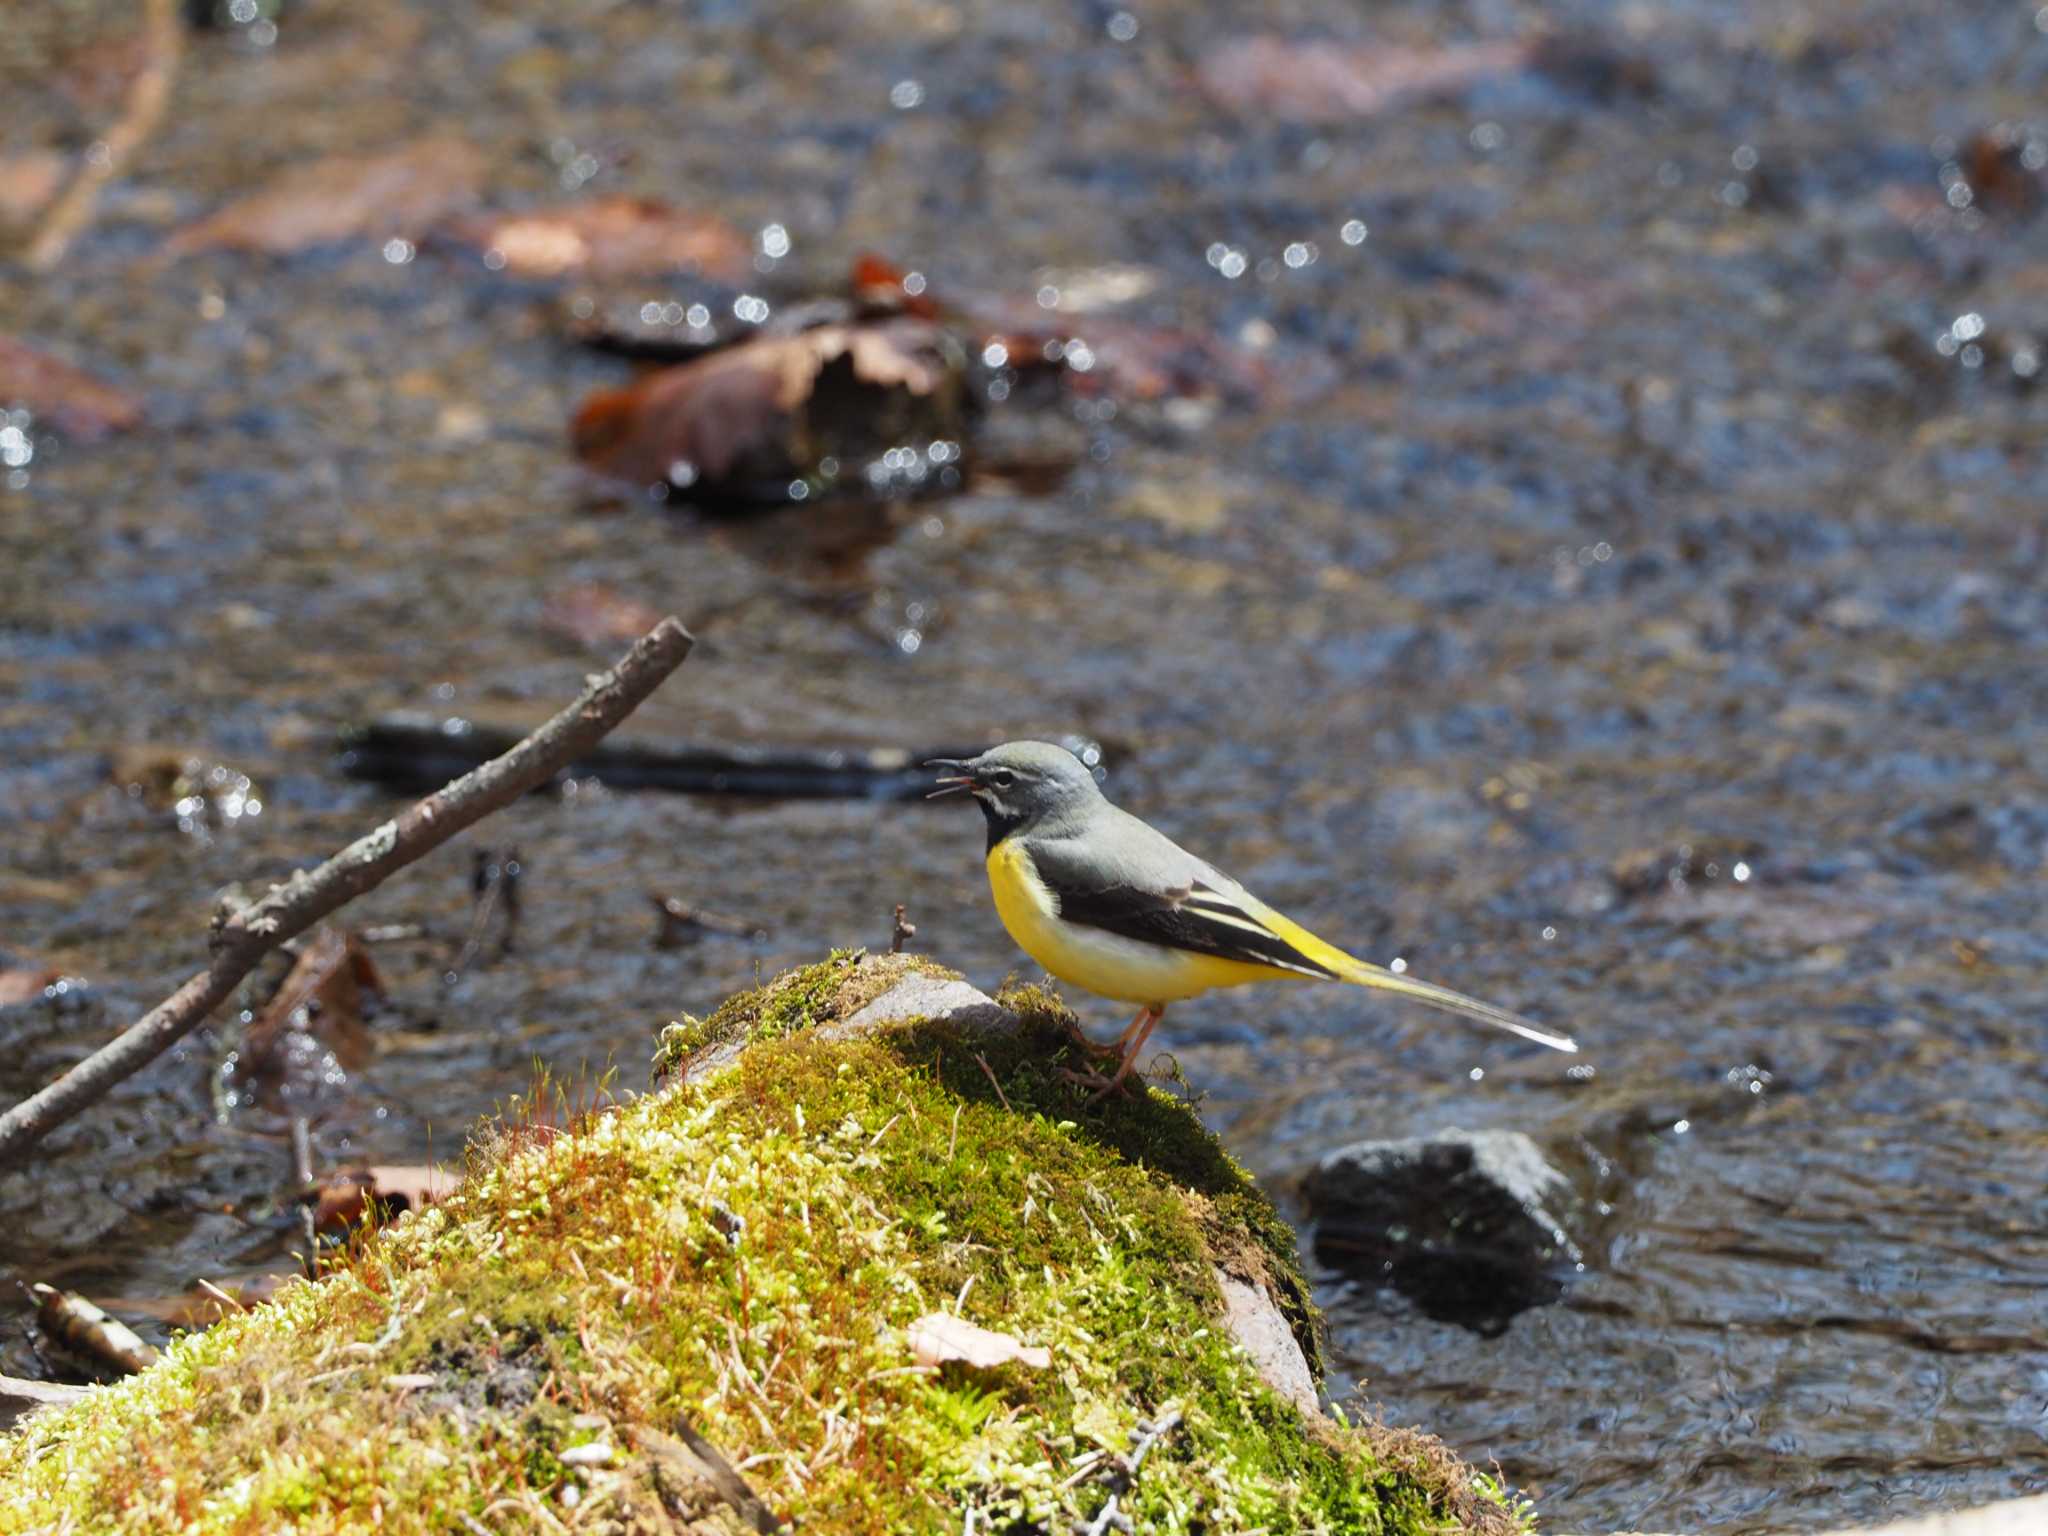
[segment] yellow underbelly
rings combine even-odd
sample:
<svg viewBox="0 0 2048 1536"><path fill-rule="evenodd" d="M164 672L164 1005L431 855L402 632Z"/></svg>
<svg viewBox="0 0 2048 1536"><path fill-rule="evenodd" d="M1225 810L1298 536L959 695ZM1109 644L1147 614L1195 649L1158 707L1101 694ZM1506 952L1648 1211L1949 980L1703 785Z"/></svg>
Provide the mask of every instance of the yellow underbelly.
<svg viewBox="0 0 2048 1536"><path fill-rule="evenodd" d="M1292 972L1183 951L1131 939L1059 918L1055 903L1020 845L1006 840L989 853L988 870L997 912L1013 940L1054 977L1103 997L1136 1005L1167 1004L1217 989L1266 979L1304 979Z"/></svg>

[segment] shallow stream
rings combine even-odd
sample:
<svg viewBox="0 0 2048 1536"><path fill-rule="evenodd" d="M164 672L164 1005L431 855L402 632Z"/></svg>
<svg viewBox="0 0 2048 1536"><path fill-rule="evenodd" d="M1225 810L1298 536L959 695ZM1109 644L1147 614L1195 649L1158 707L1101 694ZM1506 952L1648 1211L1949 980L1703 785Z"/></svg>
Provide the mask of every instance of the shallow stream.
<svg viewBox="0 0 2048 1536"><path fill-rule="evenodd" d="M1774 1532L2048 1489L2048 387L2047 11L2011 0L1377 5L843 4L330 2L191 38L170 115L56 276L0 271L0 325L139 394L149 423L91 444L29 425L0 485L0 948L90 984L0 1013L0 1099L40 1084L195 969L216 894L340 847L397 802L337 772L338 735L392 708L537 721L610 657L542 624L549 597L590 582L686 620L699 650L629 729L651 739L894 747L1074 733L1104 744L1111 792L1331 939L1572 1029L1586 1054L1567 1059L1339 989L1273 988L1176 1006L1158 1036L1238 1155L1282 1188L1341 1142L1463 1126L1526 1130L1575 1181L1585 1267L1562 1300L1485 1339L1335 1274L1325 1284L1339 1389L1499 1465L1559 1530ZM462 252L358 240L288 258L215 252L148 267L168 233L291 162L387 149L441 131L480 146L493 207L628 190L783 231L763 291L837 291L858 252L879 251L951 294L1123 294L1132 317L1213 336L1256 365L1257 388L1075 407L1053 424L1078 463L1051 492L1000 480L892 509L808 504L732 519L641 501L599 509L565 450L569 411L627 367L564 339L557 286L509 281ZM678 797L582 787L524 803L359 902L351 921L424 930L377 949L391 991L374 1060L325 1084L314 1107L322 1163L444 1156L533 1073L638 1086L657 1026L834 945L885 944L900 901L927 951L988 986L1025 968L986 900L979 821L958 805ZM0 1281L50 1278L106 1300L286 1265L291 1236L254 1218L290 1162L279 1114L217 1101L224 1036L203 1032L0 1180ZM16 6L0 36L0 154L87 144L114 112L132 5ZM1549 28L1577 52L1372 106L1301 70L1237 109L1197 83L1204 56L1248 30L1371 46L1398 85L1450 47ZM475 847L517 848L524 871L517 946L444 977L470 925ZM765 931L655 949L654 890ZM0 1371L39 1371L23 1311L0 1321ZM1971 138L2005 126L2003 176L1970 181ZM202 780L160 800L152 765L192 758Z"/></svg>

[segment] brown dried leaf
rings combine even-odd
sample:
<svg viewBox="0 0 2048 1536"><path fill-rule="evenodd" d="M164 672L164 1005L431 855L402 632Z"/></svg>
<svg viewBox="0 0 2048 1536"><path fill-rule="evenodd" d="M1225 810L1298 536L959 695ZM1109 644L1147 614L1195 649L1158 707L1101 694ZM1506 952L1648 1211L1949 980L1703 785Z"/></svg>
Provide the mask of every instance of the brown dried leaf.
<svg viewBox="0 0 2048 1536"><path fill-rule="evenodd" d="M903 409L908 401L929 401L941 417L955 409L957 349L938 327L912 317L861 325L827 325L790 335L761 336L685 364L651 373L625 388L598 391L584 401L571 424L576 455L597 472L640 484L659 483L724 493L808 473L820 456L840 453L841 445L872 439L877 449L914 430L933 437L928 413ZM851 399L839 391L827 410L814 399L823 375L841 368L855 389Z"/></svg>
<svg viewBox="0 0 2048 1536"><path fill-rule="evenodd" d="M993 1369L1013 1362L1035 1369L1048 1369L1052 1361L1049 1350L1041 1346L1027 1346L1011 1335L985 1329L950 1314L935 1312L920 1317L910 1325L906 1335L914 1356L922 1364L936 1366L958 1362L977 1369Z"/></svg>
<svg viewBox="0 0 2048 1536"><path fill-rule="evenodd" d="M331 1176L318 1190L315 1211L315 1226L322 1231L344 1231L363 1221L366 1216L378 1222L406 1210L419 1210L446 1198L460 1182L460 1175L440 1165L372 1165Z"/></svg>
<svg viewBox="0 0 2048 1536"><path fill-rule="evenodd" d="M599 583L581 583L554 589L544 600L541 618L543 627L589 648L609 651L637 639L661 621L664 612Z"/></svg>
<svg viewBox="0 0 2048 1536"><path fill-rule="evenodd" d="M91 441L136 427L143 420L143 406L137 398L17 339L0 334L0 407L26 407L34 416L46 419L65 435L81 441Z"/></svg>
<svg viewBox="0 0 2048 1536"><path fill-rule="evenodd" d="M37 149L0 157L0 223L24 223L34 217L56 194L65 181L69 168L67 157L53 150Z"/></svg>
<svg viewBox="0 0 2048 1536"><path fill-rule="evenodd" d="M124 1372L133 1373L147 1369L157 1359L157 1351L119 1321L82 1296L38 1282L29 1287L37 1301L40 1320L44 1328L75 1350Z"/></svg>
<svg viewBox="0 0 2048 1536"><path fill-rule="evenodd" d="M168 259L219 248L284 255L331 243L361 238L416 237L446 216L467 209L476 203L487 171L483 154L465 139L437 135L377 155L332 157L283 171L261 187L172 236L163 249Z"/></svg>
<svg viewBox="0 0 2048 1536"><path fill-rule="evenodd" d="M359 1066L369 1055L369 1038L361 1016L364 993L385 994L386 990L371 954L352 931L325 925L313 933L279 987L248 1030L236 1060L234 1081L274 1080L285 1071L287 1053L282 1049L288 1034L297 1031L314 1035L347 1067Z"/></svg>
<svg viewBox="0 0 2048 1536"><path fill-rule="evenodd" d="M1235 111L1300 123L1334 123L1372 117L1412 102L1453 93L1484 80L1522 71L1533 61L1533 45L1519 41L1453 44L1445 47L1352 46L1326 41L1294 41L1271 36L1240 37L1211 49L1197 64L1200 89L1216 104Z"/></svg>
<svg viewBox="0 0 2048 1536"><path fill-rule="evenodd" d="M458 220L446 230L451 238L482 251L488 265L520 277L549 278L573 275L602 280L691 272L735 282L751 271L751 245L735 227L714 215L687 211L650 199L616 196L518 213L485 214Z"/></svg>
<svg viewBox="0 0 2048 1536"><path fill-rule="evenodd" d="M53 968L24 967L20 968L0 969L0 1007L15 1005L41 998L45 989L59 978L61 973Z"/></svg>

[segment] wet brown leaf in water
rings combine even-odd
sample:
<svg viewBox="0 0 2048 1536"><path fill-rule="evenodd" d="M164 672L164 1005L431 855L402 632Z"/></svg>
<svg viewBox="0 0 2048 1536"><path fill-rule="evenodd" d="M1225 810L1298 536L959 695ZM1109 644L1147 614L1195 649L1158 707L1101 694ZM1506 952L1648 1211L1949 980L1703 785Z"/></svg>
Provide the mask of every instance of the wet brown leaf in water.
<svg viewBox="0 0 2048 1536"><path fill-rule="evenodd" d="M575 276L601 280L692 272L737 282L751 271L752 246L732 224L714 215L677 208L652 199L615 196L517 213L483 214L457 220L446 229L449 237L482 252L487 265L521 277L547 278Z"/></svg>
<svg viewBox="0 0 2048 1536"><path fill-rule="evenodd" d="M906 314L928 320L938 320L940 313L939 305L924 285L922 278L873 253L864 253L857 257L849 280L854 302L864 314Z"/></svg>
<svg viewBox="0 0 2048 1536"><path fill-rule="evenodd" d="M24 223L33 218L56 194L68 176L70 163L67 157L53 150L37 149L0 157L0 224Z"/></svg>
<svg viewBox="0 0 2048 1536"><path fill-rule="evenodd" d="M345 1066L356 1067L369 1057L369 1037L362 1018L365 993L384 995L386 989L371 954L353 932L331 926L318 929L305 944L283 982L249 1028L236 1058L233 1077L237 1083L258 1080L274 1085L284 1075L290 1053L284 1049L290 1033L312 1034Z"/></svg>
<svg viewBox="0 0 2048 1536"><path fill-rule="evenodd" d="M697 360L649 374L627 387L598 391L586 399L571 422L572 445L578 457L601 474L644 485L665 482L680 490L713 495L785 490L791 479L815 473L826 459L842 459L849 469L858 455L903 441L928 441L956 429L962 401L958 344L939 327L908 317L864 325L828 325L790 335L758 337Z"/></svg>
<svg viewBox="0 0 2048 1536"><path fill-rule="evenodd" d="M639 638L661 620L664 612L597 583L581 583L554 589L544 600L541 621L544 628L586 647L609 651Z"/></svg>
<svg viewBox="0 0 2048 1536"><path fill-rule="evenodd" d="M1042 1346L1027 1346L1012 1335L982 1328L950 1314L935 1312L920 1317L908 1326L907 1337L913 1354L920 1364L938 1366L957 1362L978 1369L993 1369L1013 1362L1035 1369L1047 1369L1051 1363L1050 1351Z"/></svg>
<svg viewBox="0 0 2048 1536"><path fill-rule="evenodd" d="M1072 392L1136 402L1217 399L1248 405L1301 404L1332 387L1338 376L1334 362L1320 352L1281 343L1268 326L1255 339L1234 341L1194 329L1110 314L1085 314L1066 319L1043 311L1030 300L982 307L988 342L1001 348L1008 365L1023 371L1057 369Z"/></svg>
<svg viewBox="0 0 2048 1536"><path fill-rule="evenodd" d="M40 999L46 988L59 979L61 973L53 968L24 967L20 968L0 969L0 1007L12 1006Z"/></svg>
<svg viewBox="0 0 2048 1536"><path fill-rule="evenodd" d="M1957 156L1958 167L1971 195L1971 204L1996 214L2031 216L2048 203L2048 130L2012 124L2001 124L1968 137Z"/></svg>
<svg viewBox="0 0 2048 1536"><path fill-rule="evenodd" d="M334 157L285 169L256 190L173 235L163 249L169 260L208 250L235 250L282 255L353 239L419 236L440 220L476 204L487 170L482 152L464 139L437 135L375 155Z"/></svg>
<svg viewBox="0 0 2048 1536"><path fill-rule="evenodd" d="M137 398L23 341L0 334L0 408L23 407L67 436L80 441L92 441L137 427L143 420L143 405Z"/></svg>
<svg viewBox="0 0 2048 1536"><path fill-rule="evenodd" d="M1517 41L1454 44L1442 47L1348 45L1334 42L1250 35L1211 48L1196 65L1199 87L1215 104L1241 113L1298 123L1332 123L1372 117L1413 102L1456 92L1479 82L1522 71L1533 61L1533 44Z"/></svg>
<svg viewBox="0 0 2048 1536"><path fill-rule="evenodd" d="M460 1182L460 1175L440 1165L370 1165L330 1176L318 1190L315 1208L315 1226L321 1231L345 1231L368 1218L380 1222L404 1211L422 1209L447 1197Z"/></svg>

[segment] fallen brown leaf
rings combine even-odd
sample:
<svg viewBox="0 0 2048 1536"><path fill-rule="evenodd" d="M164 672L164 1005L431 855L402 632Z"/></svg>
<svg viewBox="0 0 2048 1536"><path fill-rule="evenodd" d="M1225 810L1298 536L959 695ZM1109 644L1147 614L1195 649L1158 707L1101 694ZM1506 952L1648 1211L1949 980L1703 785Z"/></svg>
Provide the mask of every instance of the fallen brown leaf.
<svg viewBox="0 0 2048 1536"><path fill-rule="evenodd" d="M580 583L551 590L543 602L541 621L544 628L592 649L612 650L643 635L663 618L663 612L599 583Z"/></svg>
<svg viewBox="0 0 2048 1536"><path fill-rule="evenodd" d="M373 1165L333 1175L318 1188L314 1222L320 1231L344 1231L359 1224L367 1216L378 1222L404 1211L422 1209L447 1197L460 1182L460 1175L438 1165Z"/></svg>
<svg viewBox="0 0 2048 1536"><path fill-rule="evenodd" d="M482 252L487 265L521 277L548 278L574 275L600 280L691 272L735 282L751 271L751 247L746 237L725 220L710 214L687 211L650 199L616 196L524 212L483 214L459 219L447 227L448 237Z"/></svg>
<svg viewBox="0 0 2048 1536"><path fill-rule="evenodd" d="M236 1057L233 1078L237 1083L260 1079L274 1087L287 1070L286 1038L294 1031L314 1035L347 1067L359 1066L369 1055L369 1038L362 1018L364 993L385 994L382 978L369 951L352 931L323 925L307 941L288 974L247 1031Z"/></svg>
<svg viewBox="0 0 2048 1536"><path fill-rule="evenodd" d="M920 1364L935 1366L958 1362L979 1369L991 1369L1015 1362L1034 1369L1048 1369L1052 1361L1049 1350L1041 1346L1027 1346L1011 1335L986 1329L949 1314L937 1312L922 1316L911 1324L906 1334L913 1354Z"/></svg>
<svg viewBox="0 0 2048 1536"><path fill-rule="evenodd" d="M59 978L60 972L52 968L25 967L0 970L0 1007L15 1005L39 999L47 987Z"/></svg>
<svg viewBox="0 0 2048 1536"><path fill-rule="evenodd" d="M1200 88L1217 105L1243 113L1299 123L1332 123L1373 117L1407 103L1456 92L1486 79L1512 74L1528 67L1534 55L1532 44L1516 41L1453 44L1444 47L1368 46L1252 35L1222 43L1205 53L1196 67Z"/></svg>
<svg viewBox="0 0 2048 1536"><path fill-rule="evenodd" d="M74 1350L128 1373L143 1371L157 1360L157 1351L119 1321L82 1296L38 1282L29 1287L38 1304L39 1317L44 1328Z"/></svg>
<svg viewBox="0 0 2048 1536"><path fill-rule="evenodd" d="M830 457L855 472L867 456L898 444L955 437L964 405L956 342L934 324L906 317L860 325L827 325L790 335L761 336L688 363L651 373L625 388L598 391L586 399L571 422L572 445L579 458L600 473L642 485L661 483L699 495L783 495L792 479L811 475Z"/></svg>
<svg viewBox="0 0 2048 1536"><path fill-rule="evenodd" d="M143 406L138 399L47 353L11 337L0 335L0 407L24 407L75 440L90 441L135 428L143 421Z"/></svg>
<svg viewBox="0 0 2048 1536"><path fill-rule="evenodd" d="M0 223L23 223L34 217L56 194L65 181L70 166L67 157L53 150L37 149L0 157Z"/></svg>
<svg viewBox="0 0 2048 1536"><path fill-rule="evenodd" d="M326 244L362 238L417 237L445 217L475 205L487 171L483 154L465 139L436 135L377 155L332 157L285 170L254 191L173 235L163 248L168 259L219 249L286 255Z"/></svg>
<svg viewBox="0 0 2048 1536"><path fill-rule="evenodd" d="M909 281L911 274L878 255L865 253L856 258L850 284L854 300L863 312L878 314L908 314L922 319L935 320L941 315L937 302L921 283L913 286Z"/></svg>

